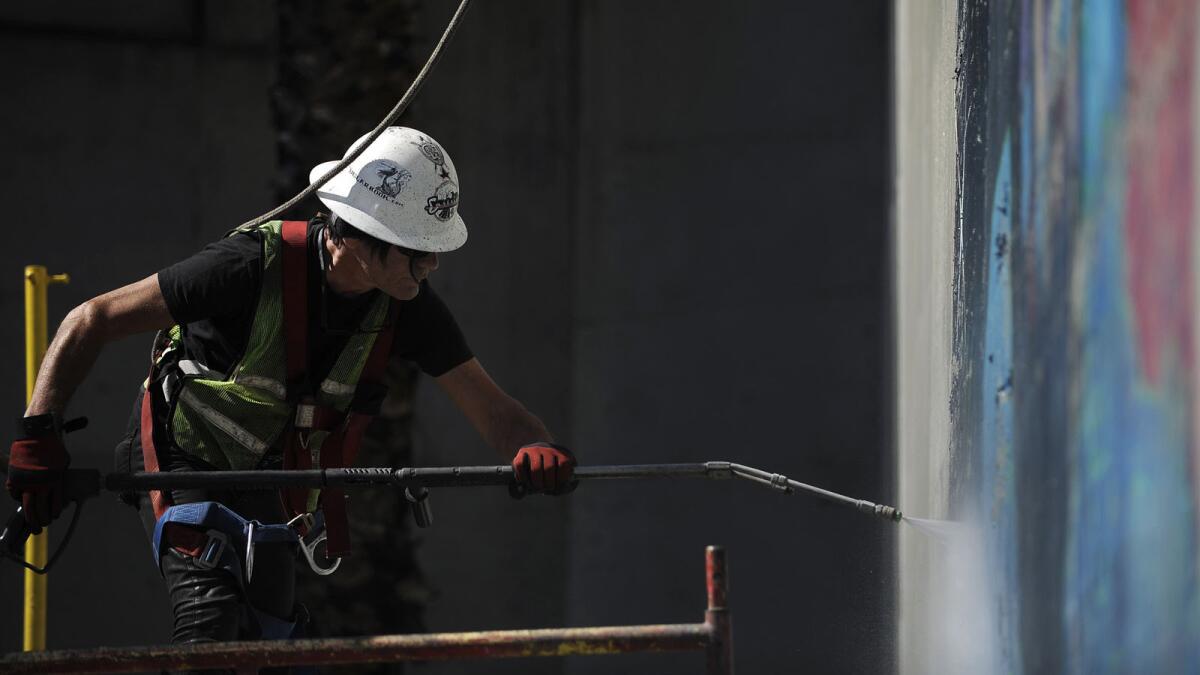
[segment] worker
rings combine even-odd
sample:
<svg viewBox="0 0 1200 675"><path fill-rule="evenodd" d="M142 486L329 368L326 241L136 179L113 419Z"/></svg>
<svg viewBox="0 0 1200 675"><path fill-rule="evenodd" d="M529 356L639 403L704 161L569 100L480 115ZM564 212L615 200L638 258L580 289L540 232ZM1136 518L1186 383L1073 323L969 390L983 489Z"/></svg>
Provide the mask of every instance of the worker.
<svg viewBox="0 0 1200 675"><path fill-rule="evenodd" d="M331 214L319 213L305 223L275 221L238 228L196 254L142 280L91 299L68 313L49 346L17 440L12 444L7 487L37 532L63 510L62 476L70 461L63 437L66 404L108 341L157 330L149 376L138 392L127 436L117 447L118 472L328 468L352 463L368 419L378 411L384 393L383 372L390 357L410 360L435 379L491 447L510 459L519 485L528 491L560 495L570 490L575 459L525 407L502 390L473 356L450 310L429 283L442 254L463 246L468 234L459 212L459 179L451 158L431 136L409 128L390 127L316 193ZM349 553L345 498L338 490L176 490L126 496L139 508L174 609L173 643L297 636L305 615L293 598L297 540L323 536L331 558ZM339 162L325 162L311 170L314 183Z"/></svg>

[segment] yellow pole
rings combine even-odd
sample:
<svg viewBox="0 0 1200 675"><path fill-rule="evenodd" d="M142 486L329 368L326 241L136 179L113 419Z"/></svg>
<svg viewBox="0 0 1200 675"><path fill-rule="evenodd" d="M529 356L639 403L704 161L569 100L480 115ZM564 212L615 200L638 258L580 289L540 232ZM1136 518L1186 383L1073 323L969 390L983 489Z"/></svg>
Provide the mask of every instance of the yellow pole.
<svg viewBox="0 0 1200 675"><path fill-rule="evenodd" d="M24 275L25 311L26 372L27 405L32 398L37 375L48 345L47 326L47 289L50 284L69 284L69 276L65 274L48 275L45 266L26 266ZM25 651L45 650L46 643L47 577L25 569L24 584L24 630L23 647ZM42 568L46 563L48 555L48 531L44 529L41 535L30 537L26 544L25 561Z"/></svg>

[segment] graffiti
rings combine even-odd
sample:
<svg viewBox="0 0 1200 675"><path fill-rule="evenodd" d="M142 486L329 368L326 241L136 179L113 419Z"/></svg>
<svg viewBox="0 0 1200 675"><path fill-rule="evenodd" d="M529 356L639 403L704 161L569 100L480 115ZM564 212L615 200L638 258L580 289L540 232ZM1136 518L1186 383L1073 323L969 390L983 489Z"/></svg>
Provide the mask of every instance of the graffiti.
<svg viewBox="0 0 1200 675"><path fill-rule="evenodd" d="M1196 395L1193 238L1197 231L1193 163L1196 0L1016 0L988 3L960 1L958 247L955 254L952 497L959 510L982 514L986 522L991 606L998 647L992 669L998 672L1200 672L1200 576L1197 455L1200 408Z"/></svg>

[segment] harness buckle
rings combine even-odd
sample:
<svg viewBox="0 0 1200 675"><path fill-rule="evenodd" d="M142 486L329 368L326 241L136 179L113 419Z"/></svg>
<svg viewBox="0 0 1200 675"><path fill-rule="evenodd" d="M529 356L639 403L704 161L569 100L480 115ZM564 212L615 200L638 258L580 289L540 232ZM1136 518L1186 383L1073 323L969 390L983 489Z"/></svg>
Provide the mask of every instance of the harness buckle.
<svg viewBox="0 0 1200 675"><path fill-rule="evenodd" d="M297 429L312 429L315 419L316 405L311 403L299 403L296 408L296 415L294 425Z"/></svg>
<svg viewBox="0 0 1200 675"><path fill-rule="evenodd" d="M194 558L195 565L203 569L212 569L218 566L228 545L228 536L218 530L210 530L207 532L208 540L199 555Z"/></svg>

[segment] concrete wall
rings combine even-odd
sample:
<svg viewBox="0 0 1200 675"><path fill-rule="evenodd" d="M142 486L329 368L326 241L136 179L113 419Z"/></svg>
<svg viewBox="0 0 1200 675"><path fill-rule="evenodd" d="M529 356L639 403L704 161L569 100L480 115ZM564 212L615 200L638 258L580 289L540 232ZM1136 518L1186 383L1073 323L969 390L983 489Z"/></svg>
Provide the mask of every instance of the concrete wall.
<svg viewBox="0 0 1200 675"><path fill-rule="evenodd" d="M891 497L891 472L885 445L887 380L883 342L884 198L887 72L879 51L887 40L885 7L872 3L707 3L682 10L677 3L594 3L583 28L580 231L577 241L573 418L579 446L598 462L733 460L882 501ZM739 667L744 672L787 672L803 663L827 672L886 671L890 667L892 630L890 526L800 496L789 500L750 485L700 484L671 486L617 486L584 492L573 502L570 595L573 623L628 621L628 599L639 598L642 620L670 620L700 609L701 547L718 542L729 547ZM693 672L698 661L647 659L629 667L646 672ZM574 662L569 673L602 673L611 665Z"/></svg>
<svg viewBox="0 0 1200 675"><path fill-rule="evenodd" d="M949 510L949 467L951 359L957 129L954 78L957 37L956 2L948 1L896 3L894 25L894 178L895 182L893 246L895 282L891 290L895 324L897 501L906 514L945 519ZM947 668L941 659L957 645L967 646L977 642L949 630L962 616L949 617L945 602L952 594L935 593L937 581L948 578L949 569L940 549L918 533L906 527L899 538L900 569L897 655L902 673L967 672L973 655L955 655Z"/></svg>
<svg viewBox="0 0 1200 675"><path fill-rule="evenodd" d="M1197 446L1195 293L1196 2L960 2L954 12L959 57L941 69L941 81L957 84L952 119L944 102L915 122L957 132L955 192L947 195L945 175L923 165L926 153L898 140L898 165L918 167L917 187L944 186L928 213L898 211L897 238L902 241L913 218L945 222L946 207L953 203L954 225L934 233L953 240L952 276L937 291L909 285L900 302L930 297L939 307L932 329L919 314L899 314L900 334L950 333L950 349L928 350L900 340L900 428L913 428L948 409L948 437L925 449L901 434L902 496L923 488L931 493L925 515L958 519L937 541L906 534L902 546L902 651L904 672L961 672L964 661L994 672L1190 672L1200 668L1200 597L1197 590ZM903 407L903 401L929 391L919 365L929 358L950 374L949 389L929 401L930 410ZM900 288L922 278L918 257L898 244ZM906 10L916 29L947 31L949 6L941 17ZM899 52L900 58L930 58L927 47ZM898 81L898 108L912 94ZM940 630L943 620L955 621L959 633ZM902 170L897 185L901 195L908 185Z"/></svg>

